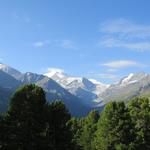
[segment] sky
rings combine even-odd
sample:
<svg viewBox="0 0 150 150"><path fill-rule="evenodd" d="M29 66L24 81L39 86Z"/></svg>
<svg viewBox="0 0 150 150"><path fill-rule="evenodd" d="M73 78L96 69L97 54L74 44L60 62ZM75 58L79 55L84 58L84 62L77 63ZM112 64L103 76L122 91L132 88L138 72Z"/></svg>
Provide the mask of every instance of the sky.
<svg viewBox="0 0 150 150"><path fill-rule="evenodd" d="M105 83L113 83L130 73L134 73L143 71L150 74L150 21L149 17L150 11L150 0L12 0L0 0L0 62L7 64L23 72L28 72L28 71L42 74L46 73L50 68L63 70L64 72L73 76L79 76L96 79Z"/></svg>

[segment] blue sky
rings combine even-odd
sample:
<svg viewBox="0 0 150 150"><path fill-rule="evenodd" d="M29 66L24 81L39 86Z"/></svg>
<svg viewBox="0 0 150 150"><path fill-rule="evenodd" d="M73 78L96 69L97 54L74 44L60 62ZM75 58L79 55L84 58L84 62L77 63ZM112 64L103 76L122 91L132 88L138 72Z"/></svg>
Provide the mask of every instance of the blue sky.
<svg viewBox="0 0 150 150"><path fill-rule="evenodd" d="M67 73L76 76L84 76L90 78L94 78L100 81L107 83L115 82L124 76L132 72L138 72L143 71L149 73L150 69L150 21L149 17L150 11L150 0L12 0L2 0L0 6L0 61L10 65L23 72L30 71L38 73L46 73L48 68L59 68L63 70Z"/></svg>

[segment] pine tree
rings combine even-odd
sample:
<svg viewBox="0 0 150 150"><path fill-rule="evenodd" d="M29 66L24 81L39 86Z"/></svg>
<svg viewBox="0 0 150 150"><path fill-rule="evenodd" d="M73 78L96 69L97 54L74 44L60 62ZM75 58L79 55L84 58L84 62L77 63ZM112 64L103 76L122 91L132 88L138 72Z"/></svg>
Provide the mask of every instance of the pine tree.
<svg viewBox="0 0 150 150"><path fill-rule="evenodd" d="M150 100L147 98L135 98L129 103L128 108L129 106L130 116L131 114L133 124L134 124L136 136L135 142L136 146L136 150L150 150Z"/></svg>
<svg viewBox="0 0 150 150"><path fill-rule="evenodd" d="M95 146L96 150L114 150L125 149L127 150L131 148L132 147L133 135L133 131L130 117L128 111L123 102L109 102L111 103L107 104L103 112L102 113L100 118L98 122L98 129L96 133L95 142Z"/></svg>
<svg viewBox="0 0 150 150"><path fill-rule="evenodd" d="M93 110L93 112L92 110L84 120L84 125L82 129L82 132L80 138L80 144L83 148L85 150L93 150L94 148L93 142L95 133L97 129L97 122L99 118L99 113L95 110Z"/></svg>
<svg viewBox="0 0 150 150"><path fill-rule="evenodd" d="M46 138L48 139L49 147L53 150L73 150L72 135L72 134L68 125L67 126L67 122L71 119L71 116L65 106L61 101L54 101L56 102L52 102L49 106L48 104L47 113L47 121Z"/></svg>
<svg viewBox="0 0 150 150"><path fill-rule="evenodd" d="M25 86L17 90L13 96L12 96L9 109L6 115L5 114L4 125L5 125L4 129L6 129L6 135L7 135L6 139L4 146L7 149L24 150L36 150L44 148L44 133L45 125L44 114L45 102L46 104L45 94L43 90L39 87L35 85L25 85Z"/></svg>
<svg viewBox="0 0 150 150"><path fill-rule="evenodd" d="M69 123L67 123L70 128L70 130L73 136L72 141L74 144L74 149L77 150L82 150L83 148L80 144L80 139L81 135L82 127L80 123L80 118L73 118L75 117L71 118L68 122Z"/></svg>

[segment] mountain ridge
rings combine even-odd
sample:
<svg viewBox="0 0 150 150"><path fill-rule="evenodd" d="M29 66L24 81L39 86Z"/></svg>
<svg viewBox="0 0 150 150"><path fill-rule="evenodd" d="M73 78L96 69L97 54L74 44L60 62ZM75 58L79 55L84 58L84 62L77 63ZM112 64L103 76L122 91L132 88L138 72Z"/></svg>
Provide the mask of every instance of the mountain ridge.
<svg viewBox="0 0 150 150"><path fill-rule="evenodd" d="M17 76L16 78L11 75L11 71L10 72L6 70L3 68L4 69L0 70L0 87L9 89L11 91L7 98L9 98L14 91L19 87L26 84L35 84L41 87L45 90L48 102L50 102L54 100L61 100L64 102L71 113L76 116L84 116L92 109L82 104L82 101L77 97L68 92L67 90L62 87L56 82L54 80L43 75L41 75L34 73L28 72L23 74L23 72L19 77ZM5 65L5 66L10 69L7 70L12 70L13 68L10 67ZM6 103L4 107L3 105L3 108L6 108ZM7 106L8 104L8 99L7 101ZM8 85L11 85L9 88ZM18 72L17 70L14 71ZM2 101L4 101L3 99Z"/></svg>
<svg viewBox="0 0 150 150"><path fill-rule="evenodd" d="M22 73L15 69L7 65L2 64L0 68L0 88L2 88L2 91L9 90L12 92L18 87L25 84L35 84L41 87L45 90L47 94L47 98L49 101L56 100L63 100L72 113L76 115L81 115L79 114L85 115L91 109L96 108L100 109L104 107L108 102L113 101L123 101L128 102L132 98L136 96L146 96L150 97L150 74L142 72L136 73L131 73L123 78L117 83L109 85L108 84L104 84L94 79L88 79L84 77L76 77L70 76L66 74L61 70L57 70L50 72L47 74L38 74L30 72Z"/></svg>

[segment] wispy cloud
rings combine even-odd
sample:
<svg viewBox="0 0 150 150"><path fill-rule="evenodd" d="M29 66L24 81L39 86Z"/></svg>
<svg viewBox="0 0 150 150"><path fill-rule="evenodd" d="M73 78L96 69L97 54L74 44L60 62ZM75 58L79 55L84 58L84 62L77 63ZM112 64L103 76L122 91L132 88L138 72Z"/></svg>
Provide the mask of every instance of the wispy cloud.
<svg viewBox="0 0 150 150"><path fill-rule="evenodd" d="M123 19L119 19L117 20L107 21L101 24L100 27L100 31L102 34L102 36L99 42L99 45L104 47L113 48L124 48L132 50L141 51L139 52L145 51L149 51L150 49L150 25L143 25L137 24L127 20Z"/></svg>
<svg viewBox="0 0 150 150"><path fill-rule="evenodd" d="M113 73L111 72L117 72L117 69L115 68L109 68L105 71Z"/></svg>
<svg viewBox="0 0 150 150"><path fill-rule="evenodd" d="M50 46L60 47L66 49L77 49L77 47L76 47L74 42L70 40L45 40L43 41L39 41L35 42L32 44L34 47L41 48L49 45Z"/></svg>
<svg viewBox="0 0 150 150"><path fill-rule="evenodd" d="M148 51L150 50L150 42L134 42L128 41L121 39L123 40L117 39L116 39L113 37L110 38L102 39L99 43L100 46L102 46L110 48L124 48L132 50L135 50L139 52Z"/></svg>
<svg viewBox="0 0 150 150"><path fill-rule="evenodd" d="M96 78L104 79L108 79L115 80L119 78L117 75L113 74L105 73L101 73L103 74L99 74L95 75L98 77Z"/></svg>
<svg viewBox="0 0 150 150"><path fill-rule="evenodd" d="M64 74L64 70L59 68L47 68L46 73L43 74L46 76L51 77L54 76L57 72L59 75L63 75Z"/></svg>
<svg viewBox="0 0 150 150"><path fill-rule="evenodd" d="M33 43L33 46L39 48L43 47L50 44L51 42L48 40L44 40L46 41L38 41Z"/></svg>
<svg viewBox="0 0 150 150"><path fill-rule="evenodd" d="M115 81L119 79L120 78L119 75L113 73L103 72L105 73L100 73L93 71L92 72L88 72L86 75L89 77L87 78L94 78L98 80L108 79L109 80Z"/></svg>
<svg viewBox="0 0 150 150"><path fill-rule="evenodd" d="M144 64L142 64L138 62L130 60L116 60L118 61L113 61L102 64L99 65L107 67L110 69L117 69L115 70L128 67L146 67L146 65Z"/></svg>
<svg viewBox="0 0 150 150"><path fill-rule="evenodd" d="M64 73L64 70L59 68L49 68L48 67L47 72L55 72Z"/></svg>
<svg viewBox="0 0 150 150"><path fill-rule="evenodd" d="M143 25L135 23L125 19L115 19L117 20L107 21L105 22L100 25L100 31L103 32L113 34L119 34L121 36L128 36L129 38L134 37L141 38L145 38L150 37L150 25Z"/></svg>

